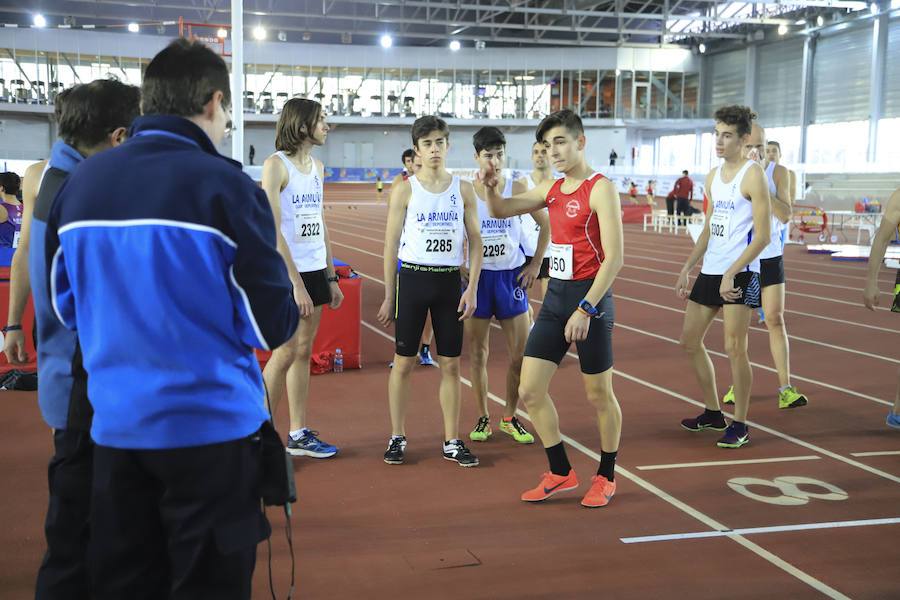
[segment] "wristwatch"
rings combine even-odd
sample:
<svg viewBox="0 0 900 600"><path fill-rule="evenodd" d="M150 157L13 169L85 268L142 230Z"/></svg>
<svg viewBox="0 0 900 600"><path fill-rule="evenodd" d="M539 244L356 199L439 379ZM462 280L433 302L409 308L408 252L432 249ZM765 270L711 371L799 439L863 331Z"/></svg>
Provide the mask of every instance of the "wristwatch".
<svg viewBox="0 0 900 600"><path fill-rule="evenodd" d="M8 325L3 327L2 329L2 333L7 333L11 331L18 331L22 330L22 326L21 325L17 325L13 324L15 325Z"/></svg>
<svg viewBox="0 0 900 600"><path fill-rule="evenodd" d="M326 277L327 281L331 283L337 283L339 279L337 275L333 275L335 276L330 276Z"/></svg>
<svg viewBox="0 0 900 600"><path fill-rule="evenodd" d="M599 310L587 300L583 298L579 304L578 303L578 308L592 317L596 316Z"/></svg>

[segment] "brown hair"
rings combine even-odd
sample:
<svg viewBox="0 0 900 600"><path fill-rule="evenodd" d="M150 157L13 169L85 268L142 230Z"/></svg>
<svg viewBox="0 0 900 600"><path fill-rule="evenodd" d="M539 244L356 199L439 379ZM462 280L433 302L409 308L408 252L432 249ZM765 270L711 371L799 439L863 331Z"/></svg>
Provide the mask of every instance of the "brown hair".
<svg viewBox="0 0 900 600"><path fill-rule="evenodd" d="M279 117L276 127L275 147L277 151L282 151L290 155L294 154L307 139L311 138L323 109L319 102L302 98L294 97L286 102Z"/></svg>
<svg viewBox="0 0 900 600"><path fill-rule="evenodd" d="M441 118L431 115L427 115L418 118L413 124L411 130L411 136L414 147L418 147L418 140L430 134L435 131L440 131L448 142L450 133L447 123Z"/></svg>
<svg viewBox="0 0 900 600"><path fill-rule="evenodd" d="M584 134L584 128L580 116L572 110L566 109L551 114L545 117L540 123L536 131L536 142L544 142L544 137L548 131L556 127L563 126L571 134L576 137Z"/></svg>
<svg viewBox="0 0 900 600"><path fill-rule="evenodd" d="M142 107L144 115L172 115L191 117L202 113L206 104L211 100L215 92L219 91L223 94L222 106L226 111L231 105L230 78L228 68L221 56L202 43L181 38L173 41L164 49L155 55L145 70L142 87Z"/></svg>
<svg viewBox="0 0 900 600"><path fill-rule="evenodd" d="M731 105L720 108L715 112L714 117L715 121L736 127L738 136L742 137L751 133L753 121L758 117L748 106L735 105Z"/></svg>

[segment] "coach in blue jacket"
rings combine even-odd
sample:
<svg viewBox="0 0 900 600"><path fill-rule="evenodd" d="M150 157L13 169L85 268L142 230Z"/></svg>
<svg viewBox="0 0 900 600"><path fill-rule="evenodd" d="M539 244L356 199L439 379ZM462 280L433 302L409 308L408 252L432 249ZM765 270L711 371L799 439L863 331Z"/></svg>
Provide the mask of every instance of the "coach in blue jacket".
<svg viewBox="0 0 900 600"><path fill-rule="evenodd" d="M88 394L95 411L91 432L95 445L91 519L93 597L140 599L249 598L256 546L271 531L260 508L260 426L267 418L262 379L253 348L272 349L292 337L299 316L284 263L277 251L273 218L264 193L241 171L241 165L216 153L230 120L229 74L223 59L203 45L178 39L154 57L146 69L142 89L143 116L135 121L126 143L82 162L61 188L48 218L46 246L54 311L63 325L77 332L88 377Z"/></svg>

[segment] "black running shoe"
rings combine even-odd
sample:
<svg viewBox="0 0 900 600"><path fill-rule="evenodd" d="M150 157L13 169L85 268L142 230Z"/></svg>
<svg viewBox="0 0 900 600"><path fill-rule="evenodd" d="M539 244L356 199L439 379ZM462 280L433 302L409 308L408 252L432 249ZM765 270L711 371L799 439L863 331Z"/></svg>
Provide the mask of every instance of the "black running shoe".
<svg viewBox="0 0 900 600"><path fill-rule="evenodd" d="M393 436L389 441L388 448L384 455L384 462L388 464L393 464L398 465L403 463L404 459L404 454L407 443L405 436Z"/></svg>
<svg viewBox="0 0 900 600"><path fill-rule="evenodd" d="M478 458L474 456L460 439L455 439L443 445L443 456L445 460L454 461L463 467L473 467L478 466L479 462Z"/></svg>

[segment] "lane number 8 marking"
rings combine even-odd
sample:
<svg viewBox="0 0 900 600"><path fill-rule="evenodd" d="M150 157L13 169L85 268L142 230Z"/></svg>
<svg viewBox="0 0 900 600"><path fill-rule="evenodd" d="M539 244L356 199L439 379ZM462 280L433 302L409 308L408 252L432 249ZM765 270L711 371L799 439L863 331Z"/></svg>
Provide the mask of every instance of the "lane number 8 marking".
<svg viewBox="0 0 900 600"><path fill-rule="evenodd" d="M800 476L782 476L769 480L751 477L741 477L730 479L726 484L734 491L748 498L770 504L785 506L798 506L807 504L810 499L833 501L839 501L848 499L847 492L836 486L819 480ZM748 489L749 486L763 486L777 489L782 494L778 496L769 496L756 493ZM826 492L811 492L800 489L800 485L819 488Z"/></svg>

